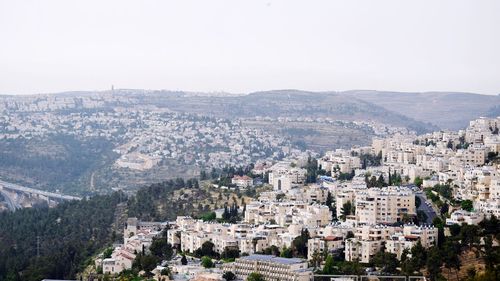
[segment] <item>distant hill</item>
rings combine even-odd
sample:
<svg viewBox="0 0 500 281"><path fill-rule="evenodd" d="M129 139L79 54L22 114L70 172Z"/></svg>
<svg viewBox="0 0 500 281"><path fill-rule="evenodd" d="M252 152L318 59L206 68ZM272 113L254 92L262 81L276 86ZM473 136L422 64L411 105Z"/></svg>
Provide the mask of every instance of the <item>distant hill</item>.
<svg viewBox="0 0 500 281"><path fill-rule="evenodd" d="M111 187L132 190L160 179L167 179L180 176L195 176L200 169L211 169L211 167L198 167L191 152L180 149L172 156L161 157L160 164L151 170L143 171L116 168L114 164L119 155L113 151L138 136L134 148L153 155L158 151L149 151L151 142L142 141L142 135L147 135L144 139L153 138L152 132L163 138L161 131L149 130L147 126L157 118L169 120L171 112L197 114L204 116L194 121L192 115L186 115L178 121L184 124L191 122L205 122L207 116L227 119L246 129L256 129L283 141L293 149L310 150L319 153L334 149L369 145L373 137L379 137L395 131L406 132L406 128L421 133L436 131L443 128L450 129L465 128L470 120L482 116L500 116L500 97L463 93L409 93L366 91L328 92L315 92L295 90L274 90L235 95L226 93L204 93L177 91L130 89L116 89L111 91L81 91L25 96L0 96L0 107L0 120L0 175L9 181L51 191L60 190L71 194L86 195L93 192L106 192ZM35 124L23 138L2 139L1 133L14 133L21 128L17 124ZM127 118L133 119L141 115L136 112L155 113L140 122L129 122ZM273 154L271 147L257 147L253 153ZM197 148L207 144L209 140L199 132ZM55 128L54 122L45 123L45 117L49 120L60 120ZM225 146L213 147L214 151L225 151ZM128 111L137 113L127 113L125 118L114 116ZM169 156L171 148L163 148ZM257 139L261 137L247 135L251 139ZM16 120L10 120L15 115ZM184 134L173 129L178 134Z"/></svg>
<svg viewBox="0 0 500 281"><path fill-rule="evenodd" d="M468 125L469 121L482 116L489 116L496 115L499 111L496 107L500 106L500 96L488 95L482 95L470 93L450 92L436 92L414 93L391 92L379 91L346 91L348 92L337 93L345 96L363 100L377 105L389 110L419 121L431 123L438 126L442 129L450 129L455 130L464 128Z"/></svg>
<svg viewBox="0 0 500 281"><path fill-rule="evenodd" d="M353 121L358 120L371 120L393 125L406 127L420 133L438 130L437 126L424 122L416 120L401 113L389 109L368 100L345 95L341 93L324 93L293 90L276 90L251 93L246 95L232 95L219 96L195 95L186 93L163 91L155 91L139 95L140 103L169 108L176 111L194 113L226 118L235 118L260 116L265 117L307 117L311 118L328 117L333 119Z"/></svg>

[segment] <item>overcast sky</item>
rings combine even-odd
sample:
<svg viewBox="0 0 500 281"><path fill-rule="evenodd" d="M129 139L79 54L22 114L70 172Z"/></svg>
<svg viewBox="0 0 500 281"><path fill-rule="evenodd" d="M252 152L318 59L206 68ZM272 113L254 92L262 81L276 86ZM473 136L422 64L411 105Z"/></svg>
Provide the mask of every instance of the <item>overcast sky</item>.
<svg viewBox="0 0 500 281"><path fill-rule="evenodd" d="M0 0L0 94L24 94L56 92L70 90L104 90L110 87L202 91L223 91L240 93L273 89L335 90L366 89L408 91L460 91L493 94L500 94L500 1L421 1L352 1L258 1L207 1L145 1L104 0L94 1L36 1Z"/></svg>

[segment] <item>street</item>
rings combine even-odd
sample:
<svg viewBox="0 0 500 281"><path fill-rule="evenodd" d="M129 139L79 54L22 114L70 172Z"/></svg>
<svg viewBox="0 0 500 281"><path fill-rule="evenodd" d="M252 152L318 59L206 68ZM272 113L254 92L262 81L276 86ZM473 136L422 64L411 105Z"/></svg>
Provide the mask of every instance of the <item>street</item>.
<svg viewBox="0 0 500 281"><path fill-rule="evenodd" d="M418 208L419 211L423 211L426 215L427 217L426 224L432 224L433 219L437 216L434 210L431 206L430 206L425 203L429 201L427 199L425 195L426 194L421 193L420 194L416 194L416 196L420 198L421 202L420 206Z"/></svg>

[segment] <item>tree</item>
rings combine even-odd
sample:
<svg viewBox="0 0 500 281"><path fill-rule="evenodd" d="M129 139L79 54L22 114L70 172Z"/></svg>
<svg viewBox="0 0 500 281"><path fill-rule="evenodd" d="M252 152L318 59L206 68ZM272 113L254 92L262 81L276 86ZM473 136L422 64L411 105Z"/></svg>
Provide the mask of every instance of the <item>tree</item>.
<svg viewBox="0 0 500 281"><path fill-rule="evenodd" d="M264 254L269 255L280 256L280 252L278 247L274 245L272 245L269 247L264 249L263 252Z"/></svg>
<svg viewBox="0 0 500 281"><path fill-rule="evenodd" d="M309 238L310 238L309 233L307 229L302 229L301 234L301 235L295 238L292 242L292 247L298 256L307 257L307 246Z"/></svg>
<svg viewBox="0 0 500 281"><path fill-rule="evenodd" d="M492 235L496 236L497 240L500 240L499 233L500 235L500 225L499 221L495 215L491 215L490 219L485 219L479 223L479 224L482 229L483 235Z"/></svg>
<svg viewBox="0 0 500 281"><path fill-rule="evenodd" d="M133 263L132 267L138 270L144 270L147 274L151 271L156 268L156 266L160 260L156 256L152 255L144 255L140 252L136 257Z"/></svg>
<svg viewBox="0 0 500 281"><path fill-rule="evenodd" d="M204 214L199 217L204 221L212 221L216 220L216 213L214 212L208 212Z"/></svg>
<svg viewBox="0 0 500 281"><path fill-rule="evenodd" d="M427 252L425 248L424 248L421 243L419 239L416 244L412 247L411 252L412 259L414 263L416 270L418 270L423 267L426 263L427 257Z"/></svg>
<svg viewBox="0 0 500 281"><path fill-rule="evenodd" d="M361 275L365 273L364 269L359 262L359 261L356 260L351 262L343 261L345 262L340 262L338 267L339 267L340 274L347 275Z"/></svg>
<svg viewBox="0 0 500 281"><path fill-rule="evenodd" d="M469 211L469 212L473 210L473 202L470 200L463 200L461 203L461 208L464 210Z"/></svg>
<svg viewBox="0 0 500 281"><path fill-rule="evenodd" d="M318 171L318 166L317 161L316 159L309 156L308 159L306 166L306 183L315 183L317 179Z"/></svg>
<svg viewBox="0 0 500 281"><path fill-rule="evenodd" d="M414 181L414 184L419 187L421 187L423 183L423 179L419 177L416 177Z"/></svg>
<svg viewBox="0 0 500 281"><path fill-rule="evenodd" d="M417 216L416 221L417 219L416 223L420 225L421 224L426 222L428 218L428 217L425 212L421 210L417 210Z"/></svg>
<svg viewBox="0 0 500 281"><path fill-rule="evenodd" d="M321 263L322 259L322 255L321 254L318 250L315 250L312 255L312 258L310 263L315 269L319 267Z"/></svg>
<svg viewBox="0 0 500 281"><path fill-rule="evenodd" d="M444 223L442 219L438 217L435 217L432 222L434 226L438 229L438 246L440 246L444 243L445 239L444 228Z"/></svg>
<svg viewBox="0 0 500 281"><path fill-rule="evenodd" d="M452 237L456 237L460 234L461 228L461 226L457 224L453 224L449 226L449 230Z"/></svg>
<svg viewBox="0 0 500 281"><path fill-rule="evenodd" d="M254 272L250 274L249 274L247 278L247 281L265 281L264 277L259 273Z"/></svg>
<svg viewBox="0 0 500 281"><path fill-rule="evenodd" d="M453 149L453 143L450 139L447 144L447 148L452 149Z"/></svg>
<svg viewBox="0 0 500 281"><path fill-rule="evenodd" d="M200 180L204 180L208 179L208 177L206 171L202 170L200 173Z"/></svg>
<svg viewBox="0 0 500 281"><path fill-rule="evenodd" d="M377 180L377 187L382 187L387 186L387 183L386 185L385 180L382 174L381 174Z"/></svg>
<svg viewBox="0 0 500 281"><path fill-rule="evenodd" d="M449 209L449 205L446 203L444 203L440 209L440 212L442 216L448 213Z"/></svg>
<svg viewBox="0 0 500 281"><path fill-rule="evenodd" d="M202 246L195 251L195 256L200 257L204 256L215 257L217 256L217 254L214 250L215 245L211 242L209 241L207 241L203 243Z"/></svg>
<svg viewBox="0 0 500 281"><path fill-rule="evenodd" d="M331 275L335 273L334 262L333 257L330 255L328 255L326 259L325 264L323 268L322 273L327 275Z"/></svg>
<svg viewBox="0 0 500 281"><path fill-rule="evenodd" d="M222 251L221 257L225 259L230 259L234 260L234 259L239 257L239 251L238 247L225 247L223 253Z"/></svg>
<svg viewBox="0 0 500 281"><path fill-rule="evenodd" d="M342 205L340 218L343 220L346 220L346 217L352 214L353 209L353 205L352 205L351 201L348 201Z"/></svg>
<svg viewBox="0 0 500 281"><path fill-rule="evenodd" d="M171 271L169 267L165 267L165 268L161 270L161 275L167 276L171 276Z"/></svg>
<svg viewBox="0 0 500 281"><path fill-rule="evenodd" d="M442 259L439 248L437 246L433 246L429 251L428 258L427 256L426 266L429 276L430 280L437 280L440 274L442 262Z"/></svg>
<svg viewBox="0 0 500 281"><path fill-rule="evenodd" d="M451 269L455 269L456 270L457 278L458 280L458 272L460 268L461 265L459 257L460 253L460 246L459 244L449 239L443 244L442 255L443 261L445 264L445 266L448 270L448 278L447 278L449 281L450 277Z"/></svg>
<svg viewBox="0 0 500 281"><path fill-rule="evenodd" d="M486 267L487 270L492 270L496 267L494 266L500 264L500 253L498 247L494 248L493 245L493 240L491 236L487 235L484 239L483 252L482 250L483 257Z"/></svg>
<svg viewBox="0 0 500 281"><path fill-rule="evenodd" d="M415 205L417 209L419 208L421 204L421 200L420 197L416 196L415 197Z"/></svg>
<svg viewBox="0 0 500 281"><path fill-rule="evenodd" d="M417 269L416 270L415 262L410 256L410 250L407 248L405 248L402 253L401 256L401 270L403 275L409 276L414 275L414 273Z"/></svg>
<svg viewBox="0 0 500 281"><path fill-rule="evenodd" d="M47 277L54 279L74 279L76 272L80 272L86 262L93 255L104 249L113 242L111 238L113 229L109 227L114 221L116 206L120 201L120 193L116 192L105 196L94 196L89 199L59 203L55 208L49 208L48 205L31 208L20 209L14 212L0 212L0 280L31 281L37 281ZM40 256L33 259L33 250L36 246L37 236L40 236Z"/></svg>
<svg viewBox="0 0 500 281"><path fill-rule="evenodd" d="M103 259L110 258L113 252L113 248L111 247L107 248L103 253Z"/></svg>
<svg viewBox="0 0 500 281"><path fill-rule="evenodd" d="M226 281L232 281L236 279L237 278L235 274L230 271L225 272L222 276Z"/></svg>
<svg viewBox="0 0 500 281"><path fill-rule="evenodd" d="M201 263L204 268L210 268L214 267L214 264L211 258L207 256L203 256L201 260Z"/></svg>
<svg viewBox="0 0 500 281"><path fill-rule="evenodd" d="M292 258L293 257L293 253L291 248L289 248L283 247L282 251L281 252L280 257L288 258Z"/></svg>
<svg viewBox="0 0 500 281"><path fill-rule="evenodd" d="M171 245L168 243L166 238L154 238L150 247L150 252L161 260L167 259L171 258L173 254L173 250Z"/></svg>
<svg viewBox="0 0 500 281"><path fill-rule="evenodd" d="M480 240L479 239L479 231L478 226L474 225L469 225L465 224L461 226L461 228L459 236L463 247L467 247L470 249L476 245L479 245Z"/></svg>
<svg viewBox="0 0 500 281"><path fill-rule="evenodd" d="M325 205L329 207L330 211L332 211L333 203L333 197L330 191L328 191L326 200Z"/></svg>
<svg viewBox="0 0 500 281"><path fill-rule="evenodd" d="M379 267L383 273L387 273L392 274L397 273L397 267L399 266L399 262L396 254L380 251L372 258L372 262L373 262L375 266Z"/></svg>

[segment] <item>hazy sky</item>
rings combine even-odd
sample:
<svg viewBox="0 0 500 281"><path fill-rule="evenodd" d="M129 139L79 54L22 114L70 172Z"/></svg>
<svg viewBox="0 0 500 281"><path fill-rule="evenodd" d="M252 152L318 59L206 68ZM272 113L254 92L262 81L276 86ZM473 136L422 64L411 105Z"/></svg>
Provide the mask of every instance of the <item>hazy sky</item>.
<svg viewBox="0 0 500 281"><path fill-rule="evenodd" d="M308 90L334 90L367 89L410 91L464 91L491 94L500 94L500 1L441 1L379 1L289 1L230 0L226 1L146 1L103 0L95 1L36 1L0 0L0 94L24 94L73 90L103 90L111 87L205 91L227 91L240 93L259 90L294 88Z"/></svg>

